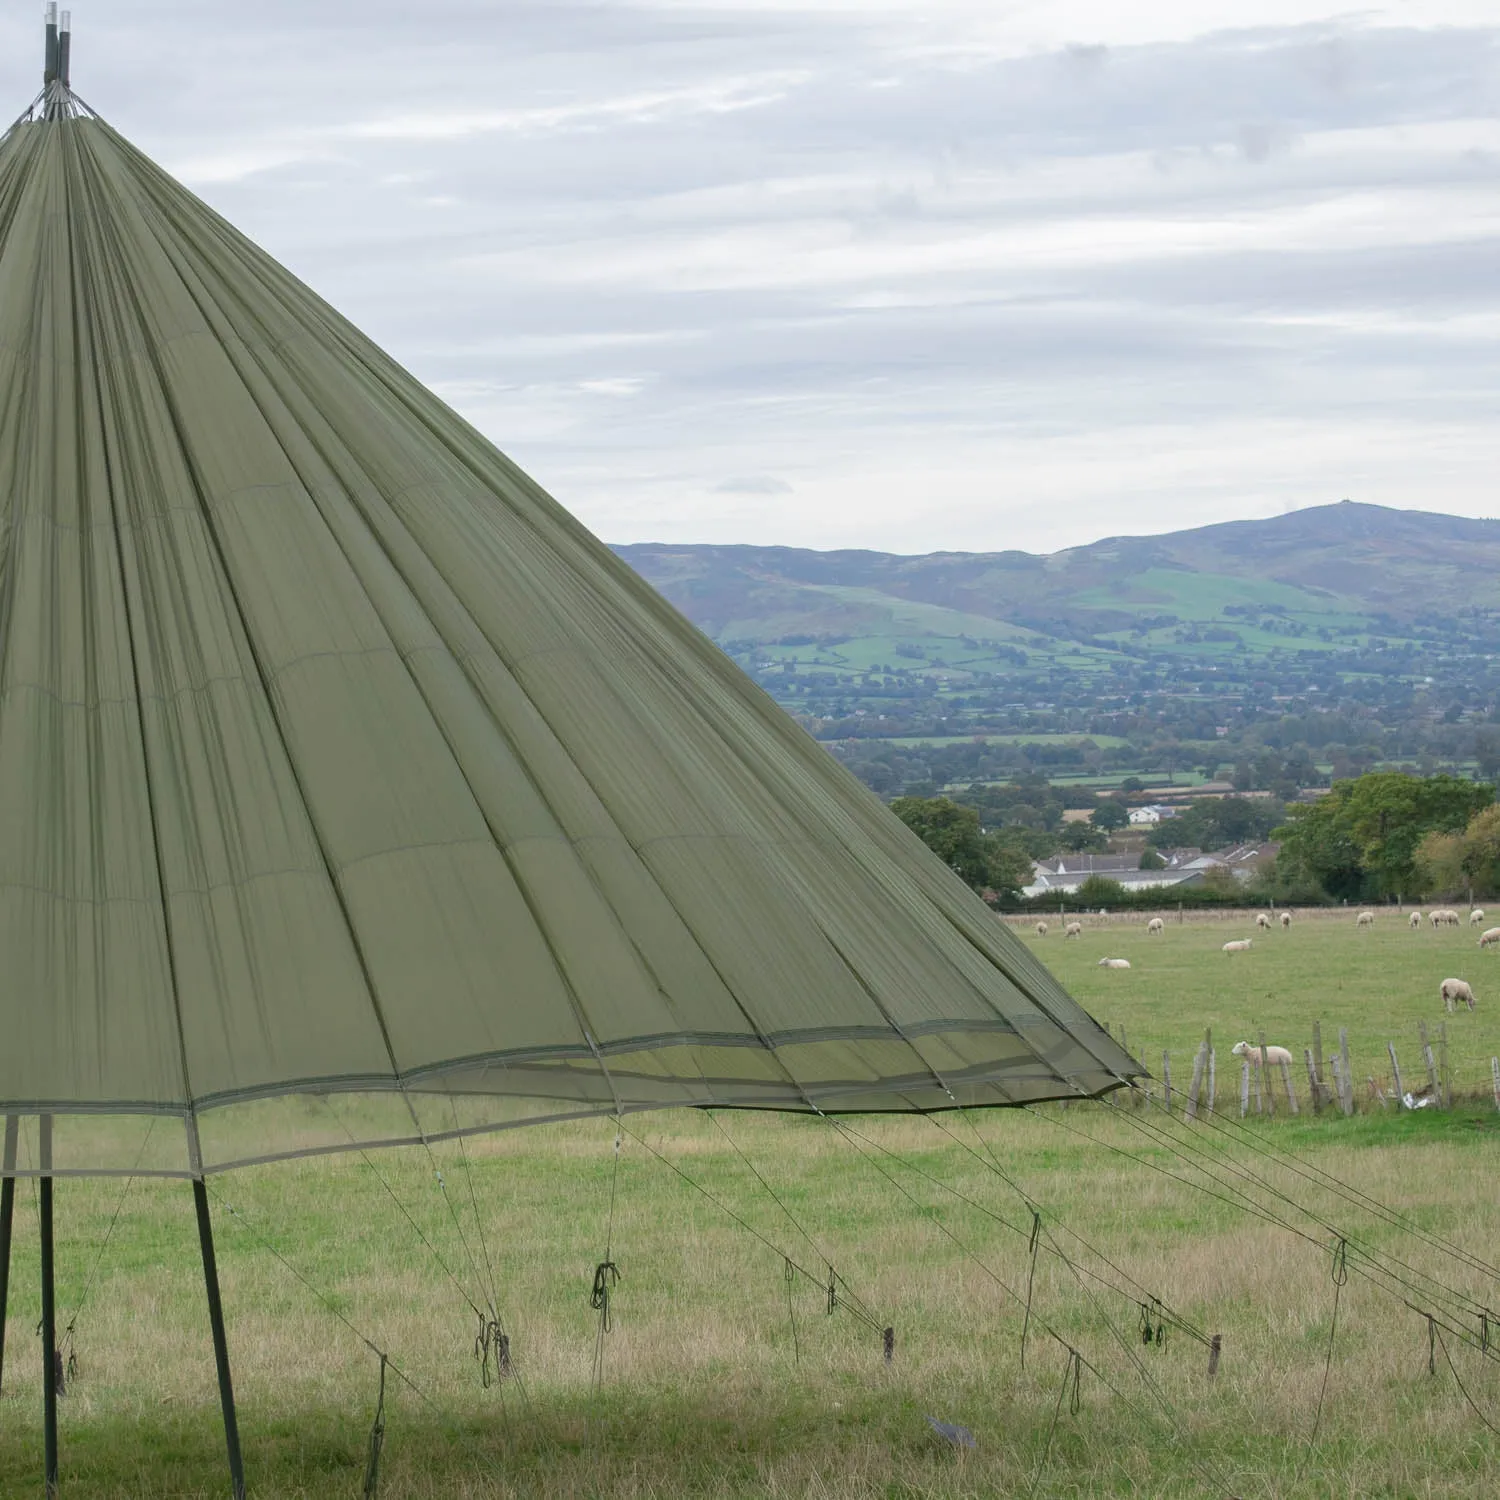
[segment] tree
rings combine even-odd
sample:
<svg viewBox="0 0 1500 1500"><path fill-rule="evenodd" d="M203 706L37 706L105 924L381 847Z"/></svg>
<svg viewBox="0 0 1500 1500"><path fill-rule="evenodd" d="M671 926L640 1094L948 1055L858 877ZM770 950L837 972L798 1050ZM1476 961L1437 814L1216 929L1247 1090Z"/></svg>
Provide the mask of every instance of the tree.
<svg viewBox="0 0 1500 1500"><path fill-rule="evenodd" d="M1462 835L1449 833L1431 832L1423 837L1416 850L1414 861L1418 883L1412 891L1412 896L1455 893L1466 884L1466 876L1463 868L1464 842Z"/></svg>
<svg viewBox="0 0 1500 1500"><path fill-rule="evenodd" d="M1420 777L1397 772L1373 772L1353 780L1337 782L1329 793L1312 805L1291 808L1288 823L1276 832L1287 867L1310 874L1333 896L1350 899L1417 891L1424 877L1417 866L1417 850L1428 833L1462 833L1473 816L1494 801L1493 788L1448 775Z"/></svg>
<svg viewBox="0 0 1500 1500"><path fill-rule="evenodd" d="M1073 821L1064 824L1060 830L1059 841L1062 847L1069 852L1095 851L1104 849L1106 839L1102 831L1093 827L1090 822Z"/></svg>
<svg viewBox="0 0 1500 1500"><path fill-rule="evenodd" d="M1006 898L1015 899L1032 878L1033 858L1027 847L1027 830L1010 827L988 835L983 832L978 811L943 797L929 798L902 797L891 803L892 810L961 878L975 890L991 889Z"/></svg>
<svg viewBox="0 0 1500 1500"><path fill-rule="evenodd" d="M1480 774L1486 781L1494 781L1500 774L1500 733L1491 727L1478 730L1475 737L1475 754Z"/></svg>
<svg viewBox="0 0 1500 1500"><path fill-rule="evenodd" d="M1142 870L1159 870L1167 867L1167 861L1156 851L1148 847L1141 854L1138 868Z"/></svg>
<svg viewBox="0 0 1500 1500"><path fill-rule="evenodd" d="M1108 832L1114 831L1129 825L1129 812L1122 803L1114 799L1107 799L1100 802L1091 815L1090 820L1095 828Z"/></svg>
<svg viewBox="0 0 1500 1500"><path fill-rule="evenodd" d="M1492 804L1478 812L1470 821L1465 830L1462 841L1461 867L1470 884L1490 894L1500 891L1500 805Z"/></svg>
<svg viewBox="0 0 1500 1500"><path fill-rule="evenodd" d="M1020 898L1022 887L1031 883L1034 867L1034 861L1024 842L1024 830L1008 829L990 836L988 841L990 856L988 884L1001 896L1012 900Z"/></svg>
<svg viewBox="0 0 1500 1500"><path fill-rule="evenodd" d="M891 802L891 810L926 843L930 849L975 890L990 885L990 849L983 834L977 809L962 806L945 797L904 796Z"/></svg>

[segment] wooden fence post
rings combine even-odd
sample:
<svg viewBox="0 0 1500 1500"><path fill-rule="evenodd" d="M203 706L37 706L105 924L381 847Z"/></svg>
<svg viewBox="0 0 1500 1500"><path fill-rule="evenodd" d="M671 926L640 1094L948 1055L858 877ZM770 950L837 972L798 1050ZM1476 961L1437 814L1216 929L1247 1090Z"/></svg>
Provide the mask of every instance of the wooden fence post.
<svg viewBox="0 0 1500 1500"><path fill-rule="evenodd" d="M1442 1103L1434 1054L1430 1044L1426 1020L1422 1019L1418 1023L1419 1034L1423 1058L1426 1066L1428 1081L1428 1094L1439 1107Z"/></svg>
<svg viewBox="0 0 1500 1500"><path fill-rule="evenodd" d="M1289 1061L1283 1061L1279 1064L1281 1072L1290 1112L1294 1116L1299 1114L1299 1106L1294 1090L1291 1072L1291 1067Z"/></svg>
<svg viewBox="0 0 1500 1500"><path fill-rule="evenodd" d="M1439 1079L1443 1107L1452 1109L1451 1077L1449 1063L1448 1041L1446 1021L1442 1021L1439 1027Z"/></svg>
<svg viewBox="0 0 1500 1500"><path fill-rule="evenodd" d="M1211 1029L1207 1029L1206 1034L1206 1043L1208 1047L1207 1086L1207 1113L1211 1116L1216 1112L1216 1056L1212 1041Z"/></svg>
<svg viewBox="0 0 1500 1500"><path fill-rule="evenodd" d="M1170 1116L1172 1105L1172 1089L1169 1052L1164 1048L1162 1065L1163 1071L1163 1096L1166 1113Z"/></svg>
<svg viewBox="0 0 1500 1500"><path fill-rule="evenodd" d="M1320 1083L1316 1071L1311 1048L1304 1048L1304 1056L1308 1076L1310 1097L1316 1115L1321 1113L1322 1102L1321 1097Z"/></svg>
<svg viewBox="0 0 1500 1500"><path fill-rule="evenodd" d="M1343 1113L1349 1117L1354 1111L1354 1092L1352 1066L1350 1058L1347 1027L1340 1027L1340 1049L1342 1057L1343 1094Z"/></svg>
<svg viewBox="0 0 1500 1500"><path fill-rule="evenodd" d="M1248 1057L1242 1061L1242 1073L1240 1091L1240 1118L1244 1119L1248 1113L1249 1105L1250 1081L1250 1063Z"/></svg>
<svg viewBox="0 0 1500 1500"><path fill-rule="evenodd" d="M1268 1059L1268 1048L1264 1029L1260 1028L1259 1033L1260 1061L1257 1070L1256 1078L1257 1088L1257 1113L1262 1112L1262 1095L1264 1099L1264 1113L1275 1115L1274 1090Z"/></svg>
<svg viewBox="0 0 1500 1500"><path fill-rule="evenodd" d="M1353 1100L1352 1087L1344 1071L1341 1055L1335 1051L1330 1060L1334 1081L1335 1093L1343 1113L1348 1116L1353 1114Z"/></svg>
<svg viewBox="0 0 1500 1500"><path fill-rule="evenodd" d="M1497 1110L1500 1110L1500 1057L1492 1056L1492 1080L1494 1096Z"/></svg>
<svg viewBox="0 0 1500 1500"><path fill-rule="evenodd" d="M1185 1114L1188 1119L1197 1119L1199 1107L1199 1095L1205 1069L1207 1043L1200 1043L1195 1056L1190 1089Z"/></svg>
<svg viewBox="0 0 1500 1500"><path fill-rule="evenodd" d="M1323 1053L1320 1021L1315 1020L1313 1024L1313 1046L1312 1050L1319 1089L1324 1090L1323 1081L1326 1077ZM1325 1090L1324 1095L1324 1102L1328 1102Z"/></svg>
<svg viewBox="0 0 1500 1500"><path fill-rule="evenodd" d="M1222 1345L1222 1335L1217 1333L1211 1336L1208 1372L1210 1378L1217 1375Z"/></svg>
<svg viewBox="0 0 1500 1500"><path fill-rule="evenodd" d="M1404 1090L1397 1056L1393 1042L1388 1042L1388 1051L1392 1069L1393 1080L1396 1096L1399 1101L1404 1099Z"/></svg>

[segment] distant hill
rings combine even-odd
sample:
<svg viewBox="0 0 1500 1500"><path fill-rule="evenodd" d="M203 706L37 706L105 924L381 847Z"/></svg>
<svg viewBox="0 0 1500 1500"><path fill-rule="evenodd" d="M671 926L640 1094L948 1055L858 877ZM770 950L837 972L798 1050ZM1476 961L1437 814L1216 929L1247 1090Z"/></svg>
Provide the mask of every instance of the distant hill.
<svg viewBox="0 0 1500 1500"><path fill-rule="evenodd" d="M1015 551L907 556L856 550L823 552L781 547L637 544L615 550L820 737L841 742L993 737L1028 746L1012 759L1094 771L1151 768L1190 754L1200 766L1265 762L1268 749L1304 746L1302 778L1350 762L1409 758L1464 766L1476 752L1478 726L1500 725L1500 523L1344 502L1261 520L1224 523L1152 537L1114 537L1044 556ZM1094 749L1054 743L1087 734Z"/></svg>
<svg viewBox="0 0 1500 1500"><path fill-rule="evenodd" d="M1453 617L1467 607L1500 610L1500 523L1345 502L1262 520L1231 522L1152 537L1114 537L1044 556L1017 551L906 556L853 550L823 552L781 547L633 544L615 550L705 631L721 641L772 642L789 635L947 634L956 638L982 631L1005 641L1025 631L1070 639L1127 632L1164 614L1200 623L1226 619L1224 605L1257 606L1304 621L1346 628L1355 620L1406 623L1427 615Z"/></svg>

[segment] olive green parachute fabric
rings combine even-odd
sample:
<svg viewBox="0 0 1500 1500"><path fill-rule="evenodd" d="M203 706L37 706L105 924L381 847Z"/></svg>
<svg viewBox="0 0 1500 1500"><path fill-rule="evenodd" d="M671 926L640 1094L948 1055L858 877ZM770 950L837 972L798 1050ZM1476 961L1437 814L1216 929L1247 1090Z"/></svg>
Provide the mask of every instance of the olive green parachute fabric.
<svg viewBox="0 0 1500 1500"><path fill-rule="evenodd" d="M1140 1071L950 871L689 624L482 437L283 269L96 118L23 120L0 147L0 1112L56 1116L54 1171L205 1171L247 1160L615 1110L709 1104L798 1110L919 1110L1096 1095Z"/></svg>

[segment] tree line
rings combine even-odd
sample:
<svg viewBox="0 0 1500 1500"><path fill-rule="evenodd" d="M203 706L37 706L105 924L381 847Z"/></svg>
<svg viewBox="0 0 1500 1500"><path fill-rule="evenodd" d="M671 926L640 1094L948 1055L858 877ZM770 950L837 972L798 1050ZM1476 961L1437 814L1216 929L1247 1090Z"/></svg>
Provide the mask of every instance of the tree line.
<svg viewBox="0 0 1500 1500"><path fill-rule="evenodd" d="M1206 892L1173 889L1170 900L1227 900L1364 901L1500 895L1500 809L1493 786L1446 774L1421 776L1395 771L1376 771L1338 782L1316 802L1287 806L1273 799L1205 798L1151 830L1141 868L1159 865L1153 850L1166 847L1216 848L1270 838L1281 845L1275 861L1248 885L1209 881ZM1025 815L1050 802L1034 783L1020 788L973 787L959 798L906 796L893 800L891 809L970 886L1007 905L1017 903L1037 861L1065 848L1100 848L1129 820L1125 798L1102 798L1087 821L1046 828ZM1096 882L1093 904L1119 904L1125 894L1116 882ZM1160 893L1140 892L1140 901L1161 901ZM1006 820L1011 809L1024 810L1019 819Z"/></svg>

